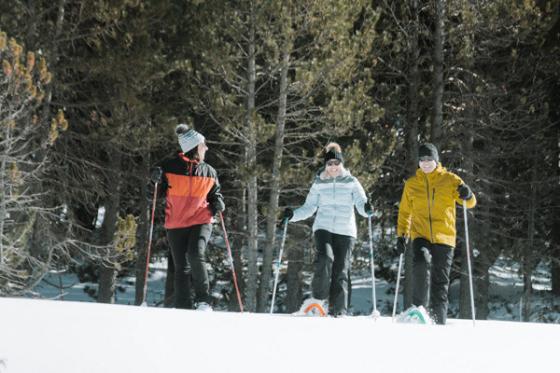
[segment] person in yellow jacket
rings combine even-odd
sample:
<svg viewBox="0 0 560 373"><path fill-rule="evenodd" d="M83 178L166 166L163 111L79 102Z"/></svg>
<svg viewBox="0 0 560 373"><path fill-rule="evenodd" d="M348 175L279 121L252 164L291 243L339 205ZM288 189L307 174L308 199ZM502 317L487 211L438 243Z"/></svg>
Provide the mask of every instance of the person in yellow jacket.
<svg viewBox="0 0 560 373"><path fill-rule="evenodd" d="M466 201L467 209L476 206L476 199L470 188L463 181L460 177L446 170L440 163L437 148L432 144L427 143L419 146L419 167L415 175L408 179L405 183L399 208L397 234L397 250L399 254L404 252L408 239L412 239L413 261L413 286L412 303L416 306L426 306L428 286L430 290L430 315L437 324L446 324L448 301L449 276L453 258L453 251L456 244L456 205Z"/></svg>

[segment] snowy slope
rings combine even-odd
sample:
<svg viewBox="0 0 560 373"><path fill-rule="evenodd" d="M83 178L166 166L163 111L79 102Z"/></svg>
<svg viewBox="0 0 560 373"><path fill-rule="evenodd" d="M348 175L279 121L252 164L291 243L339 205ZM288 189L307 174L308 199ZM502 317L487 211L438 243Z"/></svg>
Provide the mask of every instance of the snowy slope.
<svg viewBox="0 0 560 373"><path fill-rule="evenodd" d="M142 372L346 372L428 372L432 373L485 372L529 372L560 371L560 360L556 354L560 333L560 325L548 324L478 321L474 329L471 321L450 320L446 327L405 324L393 324L388 317L375 321L368 317L326 318L309 318L278 315L215 312L209 313L169 309L61 301L0 298L0 373Z"/></svg>
<svg viewBox="0 0 560 373"><path fill-rule="evenodd" d="M489 307L488 320L518 321L521 319L522 297L524 290L524 285L517 262L506 258L500 258L490 270ZM72 301L94 302L96 300L89 293L96 293L98 285L94 282L80 282L75 273L51 272L26 296L34 298L52 299ZM551 294L550 263L540 263L535 270L533 278L533 289L530 321L537 322L560 323L560 298ZM355 272L352 277L353 290L352 294L351 309L354 314L369 314L372 309L371 300L372 296L371 279L368 266L366 271L362 273ZM150 265L147 296L148 304L161 306L164 296L167 263L165 259L160 259ZM392 311L394 297L394 283L390 283L383 279L376 278L377 308L388 314ZM135 294L135 278L131 276L118 277L118 284L114 302L121 304L134 304ZM460 284L458 280L450 284L449 305L450 315L459 315L459 298ZM217 307L224 307L225 302L221 302L222 296L221 289L225 288L232 291L230 282L219 281L212 289ZM281 303L286 293L286 283L280 282L277 306ZM304 291L306 295L310 295L309 276ZM402 290L399 299L399 311L402 306ZM396 272L398 262L394 261L394 270Z"/></svg>

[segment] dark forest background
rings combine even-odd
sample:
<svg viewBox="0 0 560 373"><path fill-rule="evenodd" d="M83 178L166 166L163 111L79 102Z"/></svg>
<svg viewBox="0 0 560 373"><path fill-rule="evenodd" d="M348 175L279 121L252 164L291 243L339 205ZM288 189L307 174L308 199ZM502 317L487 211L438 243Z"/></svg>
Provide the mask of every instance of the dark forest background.
<svg viewBox="0 0 560 373"><path fill-rule="evenodd" d="M100 302L113 302L117 276L133 272L138 280L136 303L141 303L152 189L148 181L151 166L179 149L173 130L178 123L188 123L206 136L210 148L206 160L218 170L227 206L225 218L247 310L261 312L269 309L273 265L278 249L278 223L283 207L301 205L319 164L322 147L330 140L342 144L348 169L360 180L377 209L374 220L378 233L375 243L380 275L394 281L394 274L382 265L394 260L396 214L404 180L416 170L417 144L429 140L439 148L443 165L462 177L476 194L479 204L469 215L478 318L488 317L489 269L500 255L519 263L524 282L525 318L530 314L533 271L540 262L550 264L553 294L560 295L560 134L559 115L560 28L558 0L405 0L308 0L232 1L202 0L7 0L0 2L0 295L25 295L51 270L85 272L99 284L95 298ZM290 225L285 257L290 263L282 278L288 284L283 311L291 311L300 306L303 278L312 242L309 222ZM456 274L461 280L461 317L470 317L461 214L459 210ZM162 204L159 200L154 235L154 256L167 256ZM218 278L231 279L223 245L214 244L212 264ZM366 220L360 219L359 242L367 240ZM229 309L236 310L235 297L231 295ZM223 235L217 224L214 237Z"/></svg>

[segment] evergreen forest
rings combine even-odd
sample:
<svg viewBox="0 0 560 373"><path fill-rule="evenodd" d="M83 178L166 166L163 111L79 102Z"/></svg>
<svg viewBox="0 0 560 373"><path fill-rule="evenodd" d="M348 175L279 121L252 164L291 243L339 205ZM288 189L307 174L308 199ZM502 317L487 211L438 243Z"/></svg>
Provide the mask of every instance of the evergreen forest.
<svg viewBox="0 0 560 373"><path fill-rule="evenodd" d="M334 140L342 146L346 167L359 179L374 207L376 276L394 282L397 211L405 180L416 172L418 145L427 141L437 145L443 166L460 176L471 187L479 204L468 213L477 317L484 320L488 314L489 270L500 256L518 263L524 284L524 317L530 318L533 272L543 262L550 268L551 294L560 297L560 0L5 0L0 3L0 296L27 296L50 271L68 271L98 283L94 298L102 303L113 303L119 277L125 274L136 276L136 304L142 303L153 196L151 167L180 150L174 130L177 124L185 123L204 134L209 149L205 160L217 170L226 206L224 217L245 311L268 312L284 207L300 207L321 164L324 146ZM281 282L286 285L280 310L291 313L299 308L305 286L303 273L310 270L313 243L310 220L289 225ZM461 317L471 317L462 211L458 207L458 237L453 274L461 283ZM218 219L208 253L215 281L231 282L232 274ZM164 226L165 201L157 199L150 260L169 256ZM358 217L358 234L353 271L369 271L367 219ZM239 310L233 284L223 289L222 309ZM404 296L410 305L410 255L405 259ZM169 283L163 304L168 306L173 284Z"/></svg>

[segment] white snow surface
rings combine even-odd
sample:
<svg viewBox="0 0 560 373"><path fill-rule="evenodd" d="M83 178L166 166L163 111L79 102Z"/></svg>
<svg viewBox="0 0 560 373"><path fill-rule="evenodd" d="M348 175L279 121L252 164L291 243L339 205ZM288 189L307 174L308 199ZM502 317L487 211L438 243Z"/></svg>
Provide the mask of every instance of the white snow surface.
<svg viewBox="0 0 560 373"><path fill-rule="evenodd" d="M560 361L557 355L560 325L498 321L477 321L473 328L472 321L450 319L447 326L404 324L393 323L388 316L375 320L368 316L337 318L317 318L245 313L211 312L65 301L41 300L17 298L0 298L0 373L149 372L266 372L428 372L432 373L487 372L552 372L560 370Z"/></svg>

